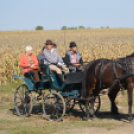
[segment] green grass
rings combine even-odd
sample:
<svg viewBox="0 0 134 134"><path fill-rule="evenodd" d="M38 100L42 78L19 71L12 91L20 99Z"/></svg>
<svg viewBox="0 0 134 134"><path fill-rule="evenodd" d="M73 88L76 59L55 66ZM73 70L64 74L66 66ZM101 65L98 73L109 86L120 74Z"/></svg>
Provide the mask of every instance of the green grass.
<svg viewBox="0 0 134 134"><path fill-rule="evenodd" d="M103 122L99 120L96 122L76 121L70 121L69 123L59 122L58 123L54 122L46 122L48 123L42 121L36 120L34 122L30 122L27 118L26 120L13 121L7 120L1 120L0 123L0 130L6 130L12 134L35 134L39 133L50 134L54 132L56 132L68 129L72 129L82 127L103 127L109 130L113 129L122 125L122 123L118 123L117 125L117 123L109 122Z"/></svg>
<svg viewBox="0 0 134 134"><path fill-rule="evenodd" d="M13 94L18 86L24 82L20 81L19 82L11 83L9 83L9 82L5 85L2 84L0 87L0 96L2 94L6 95L4 94Z"/></svg>
<svg viewBox="0 0 134 134"><path fill-rule="evenodd" d="M13 109L14 107L14 103L2 103L4 104L0 105L0 111L6 109Z"/></svg>

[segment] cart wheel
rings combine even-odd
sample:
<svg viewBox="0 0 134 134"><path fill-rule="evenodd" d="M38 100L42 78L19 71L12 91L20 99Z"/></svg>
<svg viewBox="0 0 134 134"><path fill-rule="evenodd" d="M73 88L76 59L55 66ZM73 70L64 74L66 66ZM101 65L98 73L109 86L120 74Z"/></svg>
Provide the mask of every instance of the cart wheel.
<svg viewBox="0 0 134 134"><path fill-rule="evenodd" d="M30 115L32 110L32 102L33 104L32 100L32 96L26 84L23 84L19 86L16 90L14 96L14 102L15 108L17 112L18 115L21 116L26 116L26 117Z"/></svg>
<svg viewBox="0 0 134 134"><path fill-rule="evenodd" d="M99 110L101 105L101 101L100 96L96 96L95 98L94 107L94 112L97 113L98 113ZM85 113L86 112L85 105L83 103L79 103L80 109L83 110L81 111ZM89 103L90 105L90 102Z"/></svg>
<svg viewBox="0 0 134 134"><path fill-rule="evenodd" d="M66 112L70 112L74 107L75 105L75 101L76 103L75 99L71 99L65 98L66 106Z"/></svg>
<svg viewBox="0 0 134 134"><path fill-rule="evenodd" d="M47 119L47 120L58 121L62 120L63 117L66 111L66 106L65 102L63 98L60 94L56 93L51 93L47 94L44 98L43 103L43 110L44 114Z"/></svg>

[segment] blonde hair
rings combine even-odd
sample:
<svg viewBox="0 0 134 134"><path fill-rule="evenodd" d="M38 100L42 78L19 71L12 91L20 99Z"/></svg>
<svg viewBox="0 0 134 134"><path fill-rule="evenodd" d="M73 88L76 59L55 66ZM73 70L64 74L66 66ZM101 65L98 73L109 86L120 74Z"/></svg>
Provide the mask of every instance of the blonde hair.
<svg viewBox="0 0 134 134"><path fill-rule="evenodd" d="M26 52L32 50L32 47L29 45L25 47L25 50Z"/></svg>

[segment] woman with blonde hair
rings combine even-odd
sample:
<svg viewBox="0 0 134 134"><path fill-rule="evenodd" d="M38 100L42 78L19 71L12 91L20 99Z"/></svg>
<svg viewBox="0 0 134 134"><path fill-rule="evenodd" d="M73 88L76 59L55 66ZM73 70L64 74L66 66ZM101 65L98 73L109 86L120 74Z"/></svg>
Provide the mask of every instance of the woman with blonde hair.
<svg viewBox="0 0 134 134"><path fill-rule="evenodd" d="M25 47L25 53L21 55L19 64L21 68L22 67L24 70L24 76L26 76L30 73L32 76L35 83L36 88L38 88L38 87L40 80L39 75L40 71L38 65L38 61L36 57L32 52L32 47L28 45L28 46Z"/></svg>

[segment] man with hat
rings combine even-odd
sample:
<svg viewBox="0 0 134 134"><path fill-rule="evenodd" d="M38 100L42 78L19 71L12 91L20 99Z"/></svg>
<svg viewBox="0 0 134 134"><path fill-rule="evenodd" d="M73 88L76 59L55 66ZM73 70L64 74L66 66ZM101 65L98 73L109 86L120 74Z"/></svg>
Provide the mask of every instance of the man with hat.
<svg viewBox="0 0 134 134"><path fill-rule="evenodd" d="M70 49L70 50L66 52L65 59L65 63L72 66L69 67L70 72L74 72L81 71L84 69L82 57L79 51L77 51L77 46L75 42L70 42L70 47L69 45Z"/></svg>
<svg viewBox="0 0 134 134"><path fill-rule="evenodd" d="M62 81L65 81L63 80L63 76L62 72L64 72L64 74L70 73L69 72L69 70L65 65L62 59L58 53L56 49L53 49L53 44L51 40L47 40L45 44L45 48L43 52L44 56L44 64L49 66L50 70L51 70L57 73L58 78Z"/></svg>

